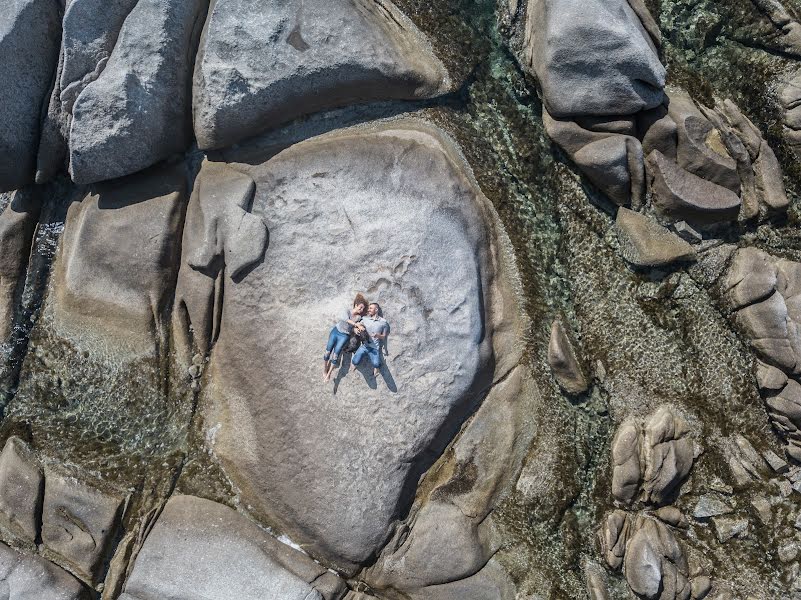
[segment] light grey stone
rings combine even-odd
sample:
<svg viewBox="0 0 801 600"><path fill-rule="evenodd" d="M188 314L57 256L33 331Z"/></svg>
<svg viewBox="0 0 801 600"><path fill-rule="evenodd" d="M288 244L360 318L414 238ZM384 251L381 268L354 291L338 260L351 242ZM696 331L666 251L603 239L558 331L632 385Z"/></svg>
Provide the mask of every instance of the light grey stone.
<svg viewBox="0 0 801 600"><path fill-rule="evenodd" d="M728 504L716 496L709 494L705 494L700 497L697 502L693 511L693 516L697 519L706 519L710 517L728 514L734 511Z"/></svg>
<svg viewBox="0 0 801 600"><path fill-rule="evenodd" d="M0 89L0 104L3 110L3 118L0 124L0 191L14 190L33 182L40 134L40 117L41 107L49 91L58 61L58 46L60 27L60 8L58 2L51 0L8 0L4 4L0 19L0 81L5 82Z"/></svg>
<svg viewBox="0 0 801 600"><path fill-rule="evenodd" d="M618 569L622 565L626 552L626 547L629 537L632 532L632 519L626 511L619 510L615 510L607 516L597 534L601 554L609 567L614 570Z"/></svg>
<svg viewBox="0 0 801 600"><path fill-rule="evenodd" d="M640 429L634 420L622 423L616 433L611 446L613 470L612 477L612 493L615 498L623 502L628 503L635 499L638 494L642 476L640 464Z"/></svg>
<svg viewBox="0 0 801 600"><path fill-rule="evenodd" d="M193 600L200 598L207 600L261 600L268 598L287 600L336 600L346 593L344 582L302 553L276 540L251 521L230 508L208 500L190 496L176 495L168 501L136 559L121 600ZM315 588L319 585L328 591L323 593ZM333 586L328 578L337 580Z"/></svg>
<svg viewBox="0 0 801 600"><path fill-rule="evenodd" d="M428 98L450 91L453 83L443 65L433 54L430 46L411 21L389 2L378 3L362 0L285 0L268 4L259 0L218 0L212 4L202 39L196 65L194 91L194 127L199 146L204 149L223 147L297 117L328 108L370 100Z"/></svg>
<svg viewBox="0 0 801 600"><path fill-rule="evenodd" d="M187 199L186 175L181 165L156 168L121 180L104 183L93 187L82 201L73 203L69 209L54 268L55 292L53 302L54 328L60 336L81 342L85 346L107 348L111 342L121 356L154 356L164 327L160 319L171 297L177 274L179 246L175 242L180 232Z"/></svg>
<svg viewBox="0 0 801 600"><path fill-rule="evenodd" d="M732 309L736 310L766 299L773 294L776 288L778 275L776 265L772 257L762 250L752 247L747 247L736 251L724 279L723 288L728 303Z"/></svg>
<svg viewBox="0 0 801 600"><path fill-rule="evenodd" d="M77 575L86 581L96 583L103 561L106 557L120 523L124 498L100 490L63 473L45 469L45 488L42 517L42 541L44 545L44 556L65 564Z"/></svg>
<svg viewBox="0 0 801 600"><path fill-rule="evenodd" d="M693 578L691 582L691 595L694 600L700 600L706 597L712 589L712 580L707 576L703 575L698 577Z"/></svg>
<svg viewBox="0 0 801 600"><path fill-rule="evenodd" d="M0 524L13 534L29 543L36 543L41 521L42 500L44 479L41 468L35 457L22 440L16 437L9 437L0 456Z"/></svg>
<svg viewBox="0 0 801 600"><path fill-rule="evenodd" d="M646 159L646 171L649 178L650 188L654 195L653 202L664 215L673 219L703 224L730 221L736 219L740 210L741 200L734 192L691 173L663 155L656 149Z"/></svg>
<svg viewBox="0 0 801 600"><path fill-rule="evenodd" d="M668 109L669 116L677 125L678 144L677 149L677 162L680 167L704 179L731 190L735 195L740 193L740 183L736 163L729 154L719 132L705 116L686 93L671 91Z"/></svg>
<svg viewBox="0 0 801 600"><path fill-rule="evenodd" d="M673 535L664 525L652 519L638 517L635 531L631 537L626 549L624 567L624 573L629 586L638 596L649 600L688 599L690 595L690 584L688 580L688 566L686 556Z"/></svg>
<svg viewBox="0 0 801 600"><path fill-rule="evenodd" d="M662 521L677 528L685 528L689 526L689 523L681 511L677 508L673 506L668 506L658 509L654 514Z"/></svg>
<svg viewBox="0 0 801 600"><path fill-rule="evenodd" d="M639 267L655 267L667 265L680 261L695 260L696 253L692 246L648 216L620 207L616 219L616 227L621 246L621 255L630 263Z"/></svg>
<svg viewBox="0 0 801 600"><path fill-rule="evenodd" d="M601 565L594 561L586 560L582 566L585 576L589 600L609 600L609 595L607 578L606 573Z"/></svg>
<svg viewBox="0 0 801 600"><path fill-rule="evenodd" d="M765 497L757 496L751 500L751 506L754 510L759 521L764 525L769 525L772 519L773 509L771 503Z"/></svg>
<svg viewBox="0 0 801 600"><path fill-rule="evenodd" d="M439 585L427 587L422 590L414 592L409 595L410 600L463 600L467 598L478 600L517 600L518 595L513 582L505 569L494 560L491 560L483 569L471 577Z"/></svg>
<svg viewBox="0 0 801 600"><path fill-rule="evenodd" d="M759 199L766 205L774 210L786 210L789 205L789 200L785 189L782 169L775 154L766 141L762 140L759 157L754 161L753 166L756 178L756 188Z"/></svg>
<svg viewBox="0 0 801 600"><path fill-rule="evenodd" d="M674 224L674 229L679 237L684 240L691 243L695 243L703 241L703 235L683 220Z"/></svg>
<svg viewBox="0 0 801 600"><path fill-rule="evenodd" d="M747 535L749 523L747 519L734 517L712 517L712 521L714 525L717 538L720 543L724 543L735 537L743 537Z"/></svg>
<svg viewBox="0 0 801 600"><path fill-rule="evenodd" d="M767 450L762 453L765 460L775 472L781 474L786 473L789 469L788 463L771 450Z"/></svg>
<svg viewBox="0 0 801 600"><path fill-rule="evenodd" d="M419 474L446 446L468 412L476 408L491 384L519 363L522 320L514 290L515 272L504 252L504 235L489 204L475 185L457 149L441 132L417 120L403 120L335 132L301 142L275 155L274 151L245 146L229 155L233 167L248 174L257 184L252 212L266 221L271 239L264 261L237 282L225 276L220 334L210 356L208 394L204 401L204 423L216 432L209 449L241 492L241 500L304 546L313 556L350 572L385 544L393 522L409 505ZM328 319L360 290L381 304L391 327L386 362L377 378L366 368L347 374L347 362L334 378L335 394L321 383L320 361L330 325ZM305 319L294 318L296 306L304 306Z"/></svg>
<svg viewBox="0 0 801 600"><path fill-rule="evenodd" d="M39 557L22 554L10 548L4 544L0 544L0 592L3 598L9 600L89 600L90 597L85 588L70 574L49 562Z"/></svg>
<svg viewBox="0 0 801 600"><path fill-rule="evenodd" d="M525 28L525 61L534 70L542 87L545 105L554 117L630 115L662 104L665 79L665 70L659 59L653 42L634 11L626 0L591 0L579 3L568 0L529 0Z"/></svg>
<svg viewBox="0 0 801 600"><path fill-rule="evenodd" d="M757 380L760 390L770 392L777 392L784 388L788 379L787 375L777 368L758 360L757 367ZM766 457L766 460L771 463Z"/></svg>
<svg viewBox="0 0 801 600"><path fill-rule="evenodd" d="M548 363L554 376L561 387L569 394L581 394L587 391L589 384L577 357L574 345L561 322L557 319L552 323L548 351Z"/></svg>
<svg viewBox="0 0 801 600"><path fill-rule="evenodd" d="M645 421L641 458L644 465L642 486L644 499L658 505L666 503L678 489L688 475L694 460L694 445L688 424L668 406L661 406Z"/></svg>
<svg viewBox="0 0 801 600"><path fill-rule="evenodd" d="M191 140L190 107L189 93L194 39L205 9L203 0L139 0L125 20L110 58L99 76L81 91L74 103L69 138L69 172L76 183L90 183L121 177L141 170L187 148Z"/></svg>
<svg viewBox="0 0 801 600"><path fill-rule="evenodd" d="M36 189L28 188L0 196L0 344L5 344L9 341L15 321L15 317L23 291L33 238L41 208L41 200Z"/></svg>
<svg viewBox="0 0 801 600"><path fill-rule="evenodd" d="M643 195L645 183L642 147L639 141L634 136L615 133L594 131L585 128L572 120L556 119L549 115L547 109L543 109L543 120L546 131L551 139L561 147L576 164L585 176L614 202L620 205L639 204Z"/></svg>
<svg viewBox="0 0 801 600"><path fill-rule="evenodd" d="M789 541L779 546L777 554L780 561L785 564L789 563L795 560L799 553L800 548L798 542L794 541Z"/></svg>

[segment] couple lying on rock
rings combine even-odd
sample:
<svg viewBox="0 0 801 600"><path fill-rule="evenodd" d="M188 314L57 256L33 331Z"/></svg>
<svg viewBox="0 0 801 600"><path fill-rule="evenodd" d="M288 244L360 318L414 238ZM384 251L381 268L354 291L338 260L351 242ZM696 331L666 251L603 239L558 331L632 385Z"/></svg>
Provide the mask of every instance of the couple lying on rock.
<svg viewBox="0 0 801 600"><path fill-rule="evenodd" d="M324 381L328 382L334 369L338 364L343 352L353 352L351 371L355 370L366 354L370 359L374 370L374 377L379 375L381 364L381 347L387 355L386 345L381 343L388 337L389 327L387 322L381 315L381 309L378 303L369 303L362 294L357 294L352 307L342 312L330 333L324 356Z"/></svg>

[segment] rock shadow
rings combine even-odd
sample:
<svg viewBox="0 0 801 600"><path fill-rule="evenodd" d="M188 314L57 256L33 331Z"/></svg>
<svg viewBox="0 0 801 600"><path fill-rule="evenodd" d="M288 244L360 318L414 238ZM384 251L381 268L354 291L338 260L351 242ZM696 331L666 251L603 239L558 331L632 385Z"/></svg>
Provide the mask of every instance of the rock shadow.
<svg viewBox="0 0 801 600"><path fill-rule="evenodd" d="M359 365L356 365L356 372L360 373L370 389L375 390L378 388L378 378L374 375L372 365L366 357ZM336 394L340 384L345 377L349 374L352 364L352 353L343 353L341 357L341 362L334 380L334 386L333 393ZM393 376L386 362L382 359L382 363L379 373L389 391L393 393L398 393L398 388Z"/></svg>

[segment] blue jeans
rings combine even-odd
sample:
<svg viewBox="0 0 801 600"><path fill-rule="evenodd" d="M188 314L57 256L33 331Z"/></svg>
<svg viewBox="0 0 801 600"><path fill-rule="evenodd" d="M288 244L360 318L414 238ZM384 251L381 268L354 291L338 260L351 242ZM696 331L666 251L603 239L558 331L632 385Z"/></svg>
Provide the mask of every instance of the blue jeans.
<svg viewBox="0 0 801 600"><path fill-rule="evenodd" d="M334 327L331 331L324 356L324 360L326 361L330 360L334 365L338 364L340 353L349 340L349 334L343 333Z"/></svg>
<svg viewBox="0 0 801 600"><path fill-rule="evenodd" d="M379 369L381 365L381 358L379 348L372 345L362 344L354 354L352 361L354 365L358 365L362 360L366 353L369 357L372 365L375 369Z"/></svg>

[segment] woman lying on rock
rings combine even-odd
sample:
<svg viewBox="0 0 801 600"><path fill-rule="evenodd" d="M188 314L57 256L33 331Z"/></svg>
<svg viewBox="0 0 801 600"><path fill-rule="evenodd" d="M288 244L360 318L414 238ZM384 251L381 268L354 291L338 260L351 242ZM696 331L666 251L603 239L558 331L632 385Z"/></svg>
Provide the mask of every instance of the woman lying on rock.
<svg viewBox="0 0 801 600"><path fill-rule="evenodd" d="M330 333L324 356L324 381L329 381L334 368L338 363L343 349L349 340L354 328L361 319L366 309L368 303L365 297L361 294L357 294L351 309L346 309L339 315L335 324Z"/></svg>

